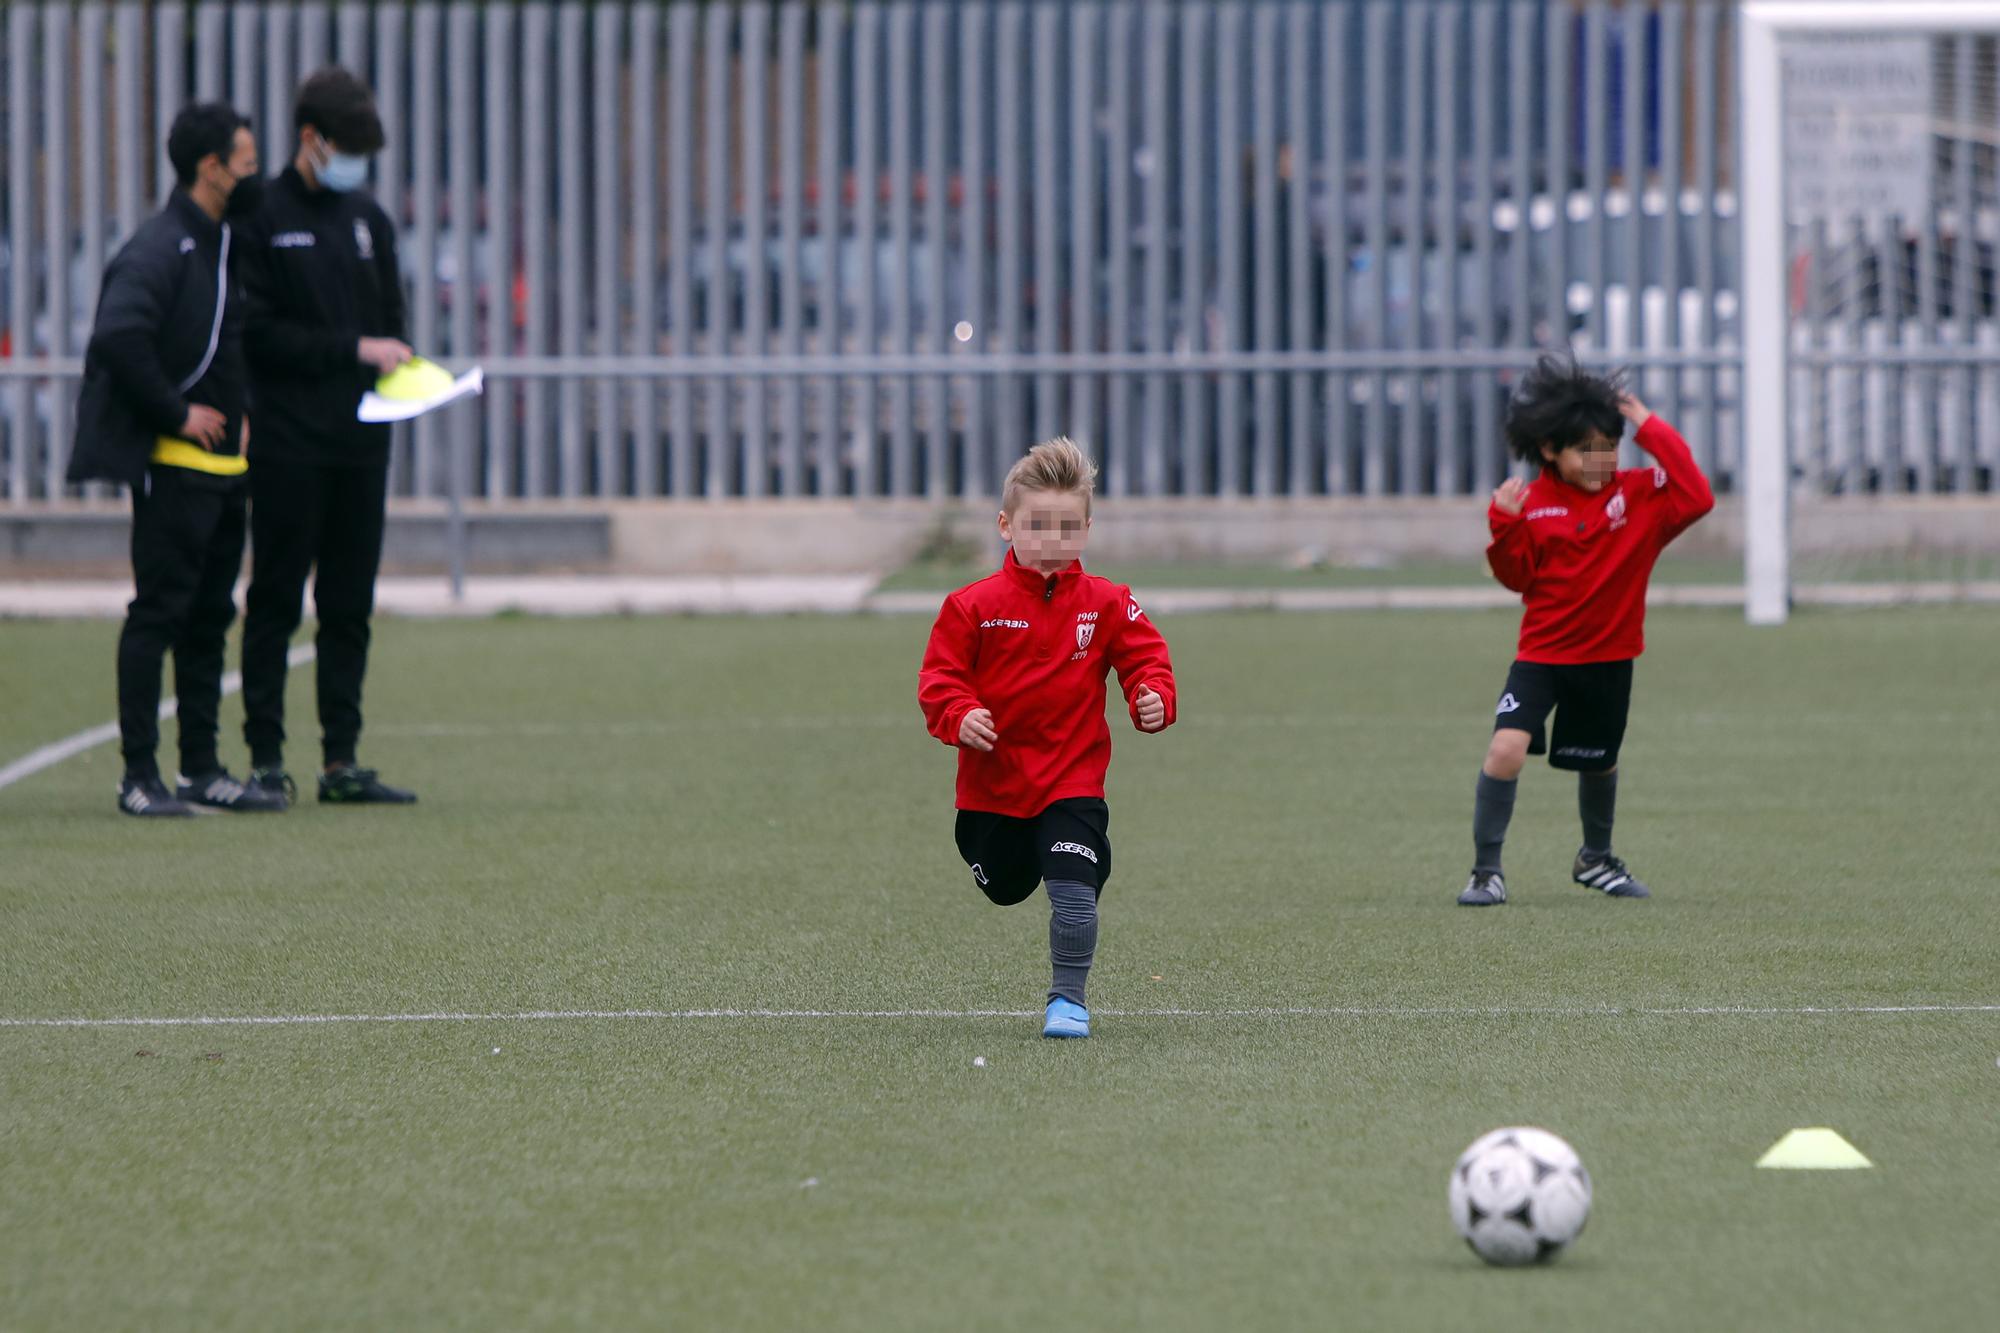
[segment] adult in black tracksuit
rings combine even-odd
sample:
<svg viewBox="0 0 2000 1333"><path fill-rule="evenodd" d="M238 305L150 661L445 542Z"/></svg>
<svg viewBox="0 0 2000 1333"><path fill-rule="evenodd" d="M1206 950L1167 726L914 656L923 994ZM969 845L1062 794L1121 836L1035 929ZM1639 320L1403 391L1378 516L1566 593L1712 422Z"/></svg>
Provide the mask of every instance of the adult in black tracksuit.
<svg viewBox="0 0 2000 1333"><path fill-rule="evenodd" d="M116 667L124 769L118 808L137 817L186 816L198 805L245 811L283 809L284 802L235 782L218 761L217 734L225 635L235 615L233 592L244 554L247 419L241 341L244 302L234 271L232 220L255 208L260 185L256 147L246 119L224 104L186 107L172 123L166 146L178 183L163 209L139 228L106 268L87 354L68 478L120 482L131 487L134 516L131 544L135 591L119 641ZM171 649L175 663L181 777L176 792L167 790L156 763L163 659Z"/></svg>
<svg viewBox="0 0 2000 1333"><path fill-rule="evenodd" d="M360 186L371 156L385 139L367 86L342 69L325 69L308 78L296 102L298 146L294 162L269 186L261 213L246 226L240 252L249 303L245 342L257 412L258 463L251 476L252 579L247 595L243 658L245 738L252 752L252 783L267 791L290 791L282 757L287 650L300 621L305 582L313 570L317 617L317 697L324 765L318 787L322 802L408 804L415 796L387 785L356 761L375 584L382 549L390 442L389 427L357 421L360 398L376 379L410 358L394 232L388 216Z"/></svg>

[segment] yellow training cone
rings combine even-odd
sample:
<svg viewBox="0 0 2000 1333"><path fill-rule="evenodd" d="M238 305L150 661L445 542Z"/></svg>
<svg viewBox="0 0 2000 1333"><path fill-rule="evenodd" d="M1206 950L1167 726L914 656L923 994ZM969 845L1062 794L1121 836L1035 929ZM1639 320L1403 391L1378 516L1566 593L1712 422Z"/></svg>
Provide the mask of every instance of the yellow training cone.
<svg viewBox="0 0 2000 1333"><path fill-rule="evenodd" d="M424 401L449 391L454 383L451 374L442 367L424 358L413 358L378 380L375 392L383 398L396 401Z"/></svg>
<svg viewBox="0 0 2000 1333"><path fill-rule="evenodd" d="M1782 1137L1755 1165L1760 1168L1808 1170L1839 1170L1869 1168L1874 1164L1834 1129L1817 1127L1813 1128L1795 1128Z"/></svg>

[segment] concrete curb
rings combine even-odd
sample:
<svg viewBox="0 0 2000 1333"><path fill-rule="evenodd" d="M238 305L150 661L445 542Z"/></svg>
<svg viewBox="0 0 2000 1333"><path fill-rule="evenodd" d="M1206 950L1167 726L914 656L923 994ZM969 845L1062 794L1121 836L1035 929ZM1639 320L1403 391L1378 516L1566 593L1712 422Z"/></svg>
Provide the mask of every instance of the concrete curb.
<svg viewBox="0 0 2000 1333"><path fill-rule="evenodd" d="M1142 592L1141 605L1162 615L1244 611L1319 612L1390 610L1485 610L1518 607L1520 598L1500 587L1388 587L1333 589L1189 589ZM2000 604L2000 583L1936 583L1861 583L1802 585L1793 592L1798 605L1869 607L1920 604ZM1649 588L1649 606L1741 608L1745 591L1738 585L1668 585ZM945 594L933 592L881 592L867 598L863 610L885 614L934 614Z"/></svg>
<svg viewBox="0 0 2000 1333"><path fill-rule="evenodd" d="M695 614L761 615L858 612L876 580L868 575L789 577L769 576L658 578L618 577L500 577L467 579L463 601L453 601L446 581L436 578L383 578L377 585L377 611L384 615L415 618L477 618L509 613L566 617ZM128 580L0 583L0 618L61 619L106 619L122 617L133 590Z"/></svg>

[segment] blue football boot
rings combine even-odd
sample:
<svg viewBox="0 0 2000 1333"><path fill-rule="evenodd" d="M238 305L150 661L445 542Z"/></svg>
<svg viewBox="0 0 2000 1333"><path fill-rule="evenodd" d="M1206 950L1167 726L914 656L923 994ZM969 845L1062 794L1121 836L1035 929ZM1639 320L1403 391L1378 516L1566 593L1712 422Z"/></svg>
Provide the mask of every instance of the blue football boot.
<svg viewBox="0 0 2000 1333"><path fill-rule="evenodd" d="M1090 1015L1085 1007L1061 997L1050 999L1047 1006L1043 1036L1053 1038L1084 1038L1090 1035Z"/></svg>

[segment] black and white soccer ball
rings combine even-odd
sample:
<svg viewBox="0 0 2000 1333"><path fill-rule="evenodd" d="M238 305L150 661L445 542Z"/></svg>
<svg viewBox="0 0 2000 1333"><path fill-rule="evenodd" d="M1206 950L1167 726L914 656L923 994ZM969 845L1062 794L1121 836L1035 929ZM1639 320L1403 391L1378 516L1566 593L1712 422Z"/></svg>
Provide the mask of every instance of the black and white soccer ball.
<svg viewBox="0 0 2000 1333"><path fill-rule="evenodd" d="M1534 1127L1499 1128L1479 1138L1462 1153L1450 1174L1449 1202L1453 1225L1474 1251L1490 1264L1509 1266L1548 1262L1579 1235L1588 1219L1592 1198L1592 1182L1577 1153L1561 1137Z"/></svg>

